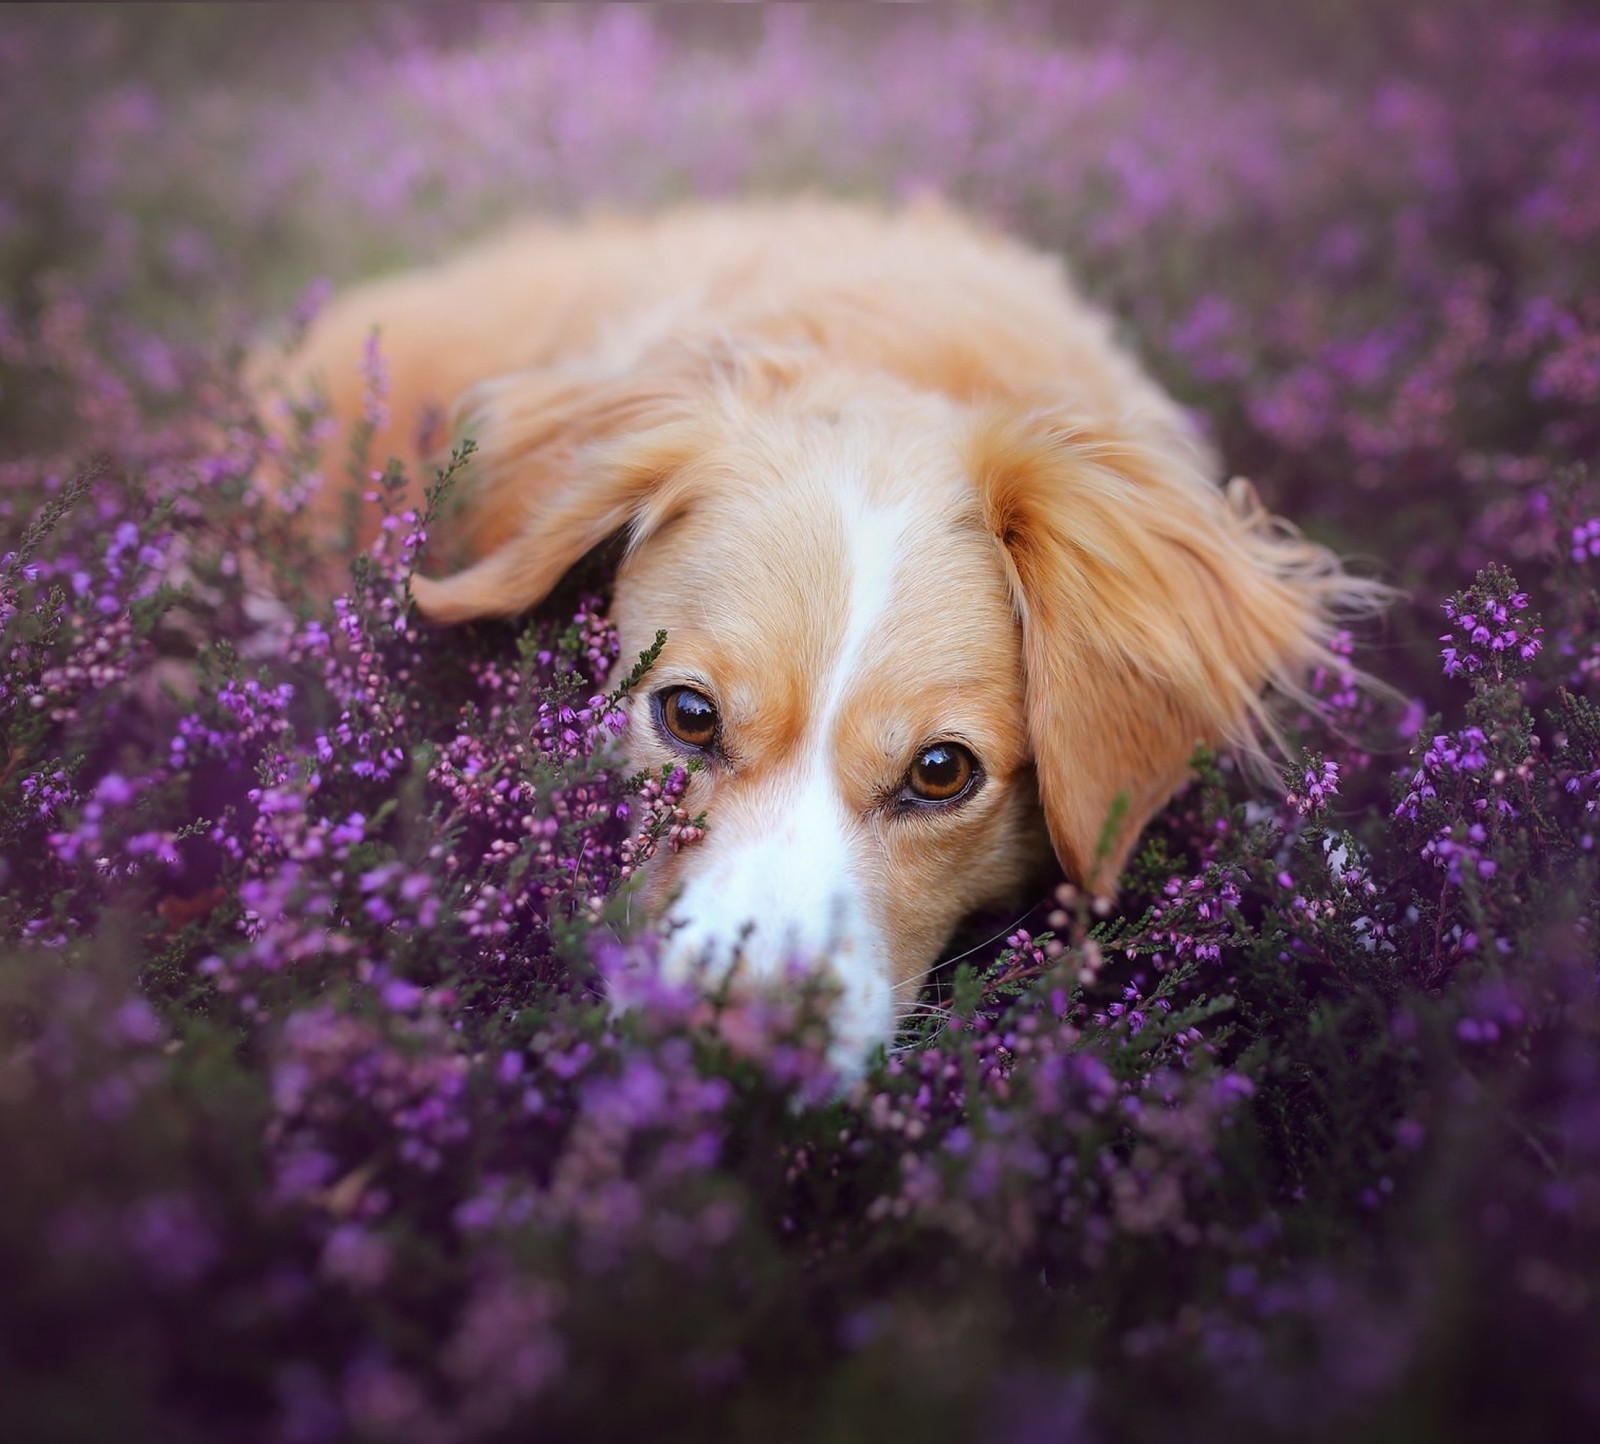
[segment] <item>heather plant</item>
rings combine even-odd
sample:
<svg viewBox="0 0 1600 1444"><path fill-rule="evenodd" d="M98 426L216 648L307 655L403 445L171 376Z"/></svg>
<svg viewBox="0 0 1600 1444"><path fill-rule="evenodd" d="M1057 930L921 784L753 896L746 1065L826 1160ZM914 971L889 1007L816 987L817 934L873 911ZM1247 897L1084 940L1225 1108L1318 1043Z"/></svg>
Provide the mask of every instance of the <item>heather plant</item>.
<svg viewBox="0 0 1600 1444"><path fill-rule="evenodd" d="M1114 35L1013 9L856 20L658 18L627 8L533 17L494 8L310 21L296 38L261 19L50 11L0 22L0 1194L0 1438L181 1440L1435 1438L1581 1437L1600 1423L1600 1026L1595 993L1600 887L1600 409L1600 30L1555 6L1512 19L1450 4L1316 20L1341 64L1312 74L1292 37L1219 2L1212 45L1147 22ZM1292 716L1276 789L1214 756L1152 827L1112 899L1057 883L1017 914L973 921L892 1049L848 1084L827 1063L827 985L800 976L771 997L666 988L634 892L639 866L716 824L682 808L683 772L631 776L617 747L623 694L646 681L653 653L619 660L601 555L532 618L444 633L419 625L407 589L450 491L474 484L468 444L418 494L367 439L328 456L315 397L294 397L269 429L239 380L243 348L278 314L302 325L337 276L427 253L509 211L797 186L890 196L933 186L1061 250L1269 503L1405 589L1381 631L1343 638ZM318 484L363 492L383 526L328 602L299 512ZM364 363L371 418L386 405L380 336Z"/></svg>

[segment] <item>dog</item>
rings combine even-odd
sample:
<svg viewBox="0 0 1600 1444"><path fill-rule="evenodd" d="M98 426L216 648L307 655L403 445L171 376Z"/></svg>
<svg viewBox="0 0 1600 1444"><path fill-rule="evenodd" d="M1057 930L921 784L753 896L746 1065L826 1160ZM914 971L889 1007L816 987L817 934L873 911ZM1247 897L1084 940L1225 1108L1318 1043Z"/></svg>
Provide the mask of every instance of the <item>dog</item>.
<svg viewBox="0 0 1600 1444"><path fill-rule="evenodd" d="M348 430L363 413L362 353L376 327L388 376L388 420L379 424L375 451L417 463L419 417L445 407L479 446L457 528L469 565L412 584L420 613L441 626L526 612L590 549L623 536L613 613L625 662L667 633L658 661L630 701L624 748L637 769L695 762L683 806L709 823L702 841L649 863L643 897L662 922L669 975L776 977L797 958L829 970L836 985L834 1058L852 1070L890 1039L962 918L1010 902L1052 853L1068 880L1108 894L1144 826L1181 785L1200 745L1263 755L1272 737L1270 695L1299 697L1341 615L1373 609L1379 589L1266 513L1242 481L1225 488L1193 422L1114 339L1110 321L1074 291L1062 262L932 201L892 209L812 200L694 205L653 215L522 225L442 264L361 285L332 301L286 364L291 388L320 382L335 422Z"/></svg>

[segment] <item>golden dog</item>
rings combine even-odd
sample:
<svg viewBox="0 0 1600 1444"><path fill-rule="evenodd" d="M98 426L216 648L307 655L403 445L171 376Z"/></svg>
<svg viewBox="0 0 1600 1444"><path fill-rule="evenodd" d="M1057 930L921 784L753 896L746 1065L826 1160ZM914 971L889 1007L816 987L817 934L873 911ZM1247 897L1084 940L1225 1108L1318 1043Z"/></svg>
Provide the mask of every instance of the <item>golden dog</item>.
<svg viewBox="0 0 1600 1444"><path fill-rule="evenodd" d="M319 319L286 369L291 384L319 381L341 426L362 414L361 353L376 326L393 388L377 451L416 461L418 417L449 406L480 447L460 527L471 565L451 576L413 583L417 606L439 624L531 609L588 549L624 533L613 613L629 660L665 628L667 645L632 705L624 746L637 767L698 759L684 805L709 817L703 841L652 861L645 894L669 928L668 967L772 975L789 959L820 961L838 978L837 1056L849 1067L887 1039L962 916L1013 896L1050 846L1069 879L1108 891L1144 825L1180 785L1197 744L1261 751L1268 693L1296 694L1341 613L1369 609L1380 590L1264 514L1242 482L1221 490L1212 461L1180 410L1113 340L1107 320L1075 294L1060 263L931 203L893 212L812 201L690 207L651 217L525 226L442 264L350 290Z"/></svg>

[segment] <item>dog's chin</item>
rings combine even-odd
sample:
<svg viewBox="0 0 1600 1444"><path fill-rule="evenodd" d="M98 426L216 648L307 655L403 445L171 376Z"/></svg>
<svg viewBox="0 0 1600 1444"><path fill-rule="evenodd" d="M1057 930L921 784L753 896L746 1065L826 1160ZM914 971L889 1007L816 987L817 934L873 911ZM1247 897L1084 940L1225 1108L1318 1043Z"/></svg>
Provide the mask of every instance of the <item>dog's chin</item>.
<svg viewBox="0 0 1600 1444"><path fill-rule="evenodd" d="M826 1058L842 1086L858 1081L880 1048L894 1040L894 1007L889 960L882 939L862 907L844 892L814 910L743 906L737 878L716 875L697 877L679 891L661 916L661 976L671 986L690 986L706 993L751 993L822 1010L829 1033Z"/></svg>
<svg viewBox="0 0 1600 1444"><path fill-rule="evenodd" d="M738 1056L767 1058L795 1037L818 1038L819 1024L827 1030L820 1054L822 1066L785 1067L783 1076L798 1088L796 1105L846 1095L861 1082L895 1037L898 1021L884 967L843 939L826 955L811 954L799 946L763 951L748 947L753 932L735 940L717 939L692 922L673 914L659 921L660 938L620 952L604 970L606 1003L613 1016L667 1006L670 1014L695 1016L695 999L715 1001L716 1031Z"/></svg>
<svg viewBox="0 0 1600 1444"><path fill-rule="evenodd" d="M673 986L691 986L708 993L749 991L790 1000L804 994L825 1008L829 1034L826 1057L842 1089L862 1078L878 1052L894 1040L895 1014L888 962L871 933L841 928L822 949L804 941L802 928L779 929L768 922L747 925L730 934L704 913L687 910L681 902L661 920L665 936L661 965L663 979Z"/></svg>
<svg viewBox="0 0 1600 1444"><path fill-rule="evenodd" d="M649 1002L661 985L680 998L687 993L739 1004L752 1000L786 1005L770 1012L758 1006L744 1017L769 1017L756 1028L827 1025L825 1056L836 1093L845 1091L865 1076L881 1049L893 1044L907 990L893 986L894 970L886 940L864 906L838 893L830 905L798 910L781 906L783 890L760 864L747 872L749 891L741 891L737 865L683 876L683 856L663 853L644 864L634 896L649 922L639 948L625 951L626 970L607 974L607 995L614 1012Z"/></svg>

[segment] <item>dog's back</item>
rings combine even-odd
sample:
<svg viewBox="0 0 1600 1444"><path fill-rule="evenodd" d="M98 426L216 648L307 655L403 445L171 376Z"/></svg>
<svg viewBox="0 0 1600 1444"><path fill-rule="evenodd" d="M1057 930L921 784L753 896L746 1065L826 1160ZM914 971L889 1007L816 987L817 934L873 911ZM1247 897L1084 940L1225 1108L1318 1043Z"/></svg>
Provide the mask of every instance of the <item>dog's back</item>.
<svg viewBox="0 0 1600 1444"><path fill-rule="evenodd" d="M664 347L716 347L730 337L823 353L840 368L882 372L962 401L1069 397L1078 415L1118 423L1131 420L1182 451L1195 445L1174 406L1112 342L1106 320L1074 294L1059 262L986 230L931 200L895 212L837 202L807 201L689 206L648 217L600 216L576 223L525 222L437 265L364 283L333 300L291 357L257 361L256 373L293 394L319 389L337 429L323 452L332 476L312 508L328 524L343 511L336 475L349 429L363 414L367 387L362 360L375 332L387 389L386 407L370 446L374 465L393 455L413 467L449 439L449 422L472 387L494 378L540 370L563 389L623 376Z"/></svg>

